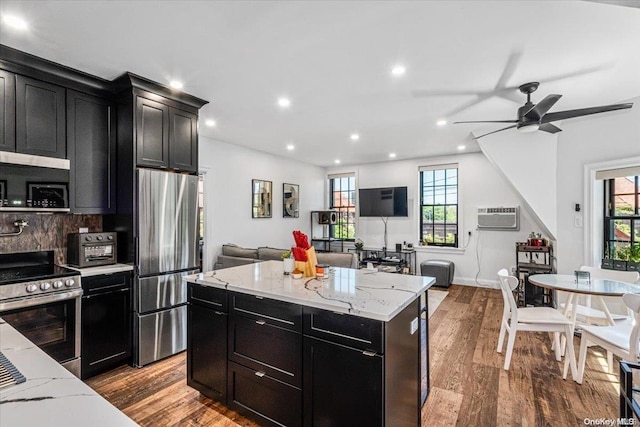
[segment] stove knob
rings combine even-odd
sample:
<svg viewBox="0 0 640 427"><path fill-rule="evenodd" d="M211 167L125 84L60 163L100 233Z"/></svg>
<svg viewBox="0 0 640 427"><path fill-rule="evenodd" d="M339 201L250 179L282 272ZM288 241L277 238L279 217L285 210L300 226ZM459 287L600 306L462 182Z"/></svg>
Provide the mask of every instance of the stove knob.
<svg viewBox="0 0 640 427"><path fill-rule="evenodd" d="M44 291L49 289L51 286L52 285L48 282L45 282L40 285L40 289Z"/></svg>
<svg viewBox="0 0 640 427"><path fill-rule="evenodd" d="M113 236L112 235L108 235L107 238L109 240L113 240Z"/></svg>
<svg viewBox="0 0 640 427"><path fill-rule="evenodd" d="M98 235L97 238L98 241L102 241L103 240L103 236L102 235Z"/></svg>
<svg viewBox="0 0 640 427"><path fill-rule="evenodd" d="M53 288L56 289L61 288L63 286L63 282L58 280L53 283Z"/></svg>
<svg viewBox="0 0 640 427"><path fill-rule="evenodd" d="M38 286L34 284L29 284L26 289L29 293L35 292L38 288Z"/></svg>
<svg viewBox="0 0 640 427"><path fill-rule="evenodd" d="M86 236L85 239L87 241L91 241L92 239L92 237L90 236Z"/></svg>
<svg viewBox="0 0 640 427"><path fill-rule="evenodd" d="M67 279L65 282L66 287L72 287L75 283L74 279Z"/></svg>

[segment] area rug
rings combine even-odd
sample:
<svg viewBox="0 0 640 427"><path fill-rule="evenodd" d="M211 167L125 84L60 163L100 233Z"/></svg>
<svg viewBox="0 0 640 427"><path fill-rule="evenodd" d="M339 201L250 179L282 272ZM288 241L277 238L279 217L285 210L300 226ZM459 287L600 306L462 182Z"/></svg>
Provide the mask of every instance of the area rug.
<svg viewBox="0 0 640 427"><path fill-rule="evenodd" d="M430 318L435 311L449 293L448 291L444 291L429 289L427 293L428 295L428 317Z"/></svg>

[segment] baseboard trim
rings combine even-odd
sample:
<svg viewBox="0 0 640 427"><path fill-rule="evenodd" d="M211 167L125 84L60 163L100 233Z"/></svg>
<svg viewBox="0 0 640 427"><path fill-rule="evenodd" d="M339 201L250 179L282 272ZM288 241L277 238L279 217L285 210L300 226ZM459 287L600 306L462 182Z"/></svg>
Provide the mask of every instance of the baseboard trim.
<svg viewBox="0 0 640 427"><path fill-rule="evenodd" d="M494 289L499 289L499 284L497 280L490 280L480 279L476 282L475 278L454 277L453 283L457 285L469 286Z"/></svg>

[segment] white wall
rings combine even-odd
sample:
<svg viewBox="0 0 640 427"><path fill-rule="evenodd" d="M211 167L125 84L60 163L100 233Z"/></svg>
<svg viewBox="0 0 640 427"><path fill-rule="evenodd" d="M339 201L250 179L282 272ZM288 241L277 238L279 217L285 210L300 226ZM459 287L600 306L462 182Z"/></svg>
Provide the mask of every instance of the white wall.
<svg viewBox="0 0 640 427"><path fill-rule="evenodd" d="M409 218L388 218L388 246L392 248L398 243L406 241L417 245L419 237L419 167L424 165L454 163L459 163L459 189L461 209L460 237L464 245L468 244L466 250L452 250L448 248L419 248L417 255L417 264L426 259L448 259L455 263L455 283L496 286L496 273L499 269L515 265L515 241L524 241L531 231L537 231L527 209L521 209L521 231L484 231L480 232L476 230L476 213L478 207L505 206L522 205L522 201L496 169L481 152L445 157L429 158L360 165L350 168L330 169L328 173L352 171L356 173L358 188L398 186L408 186ZM384 226L380 218L359 218L356 224L356 236L364 241L367 247L383 247ZM470 242L467 233L470 229L472 233ZM476 256L480 259L478 272L478 262ZM476 284L476 273L479 279Z"/></svg>
<svg viewBox="0 0 640 427"><path fill-rule="evenodd" d="M557 136L543 132L527 133L521 134L514 131L495 133L477 141L486 157L496 166L511 185L513 189L521 198L544 235L555 240L557 235L556 199L557 167L556 160Z"/></svg>
<svg viewBox="0 0 640 427"><path fill-rule="evenodd" d="M537 217L541 219L552 229L555 221L557 269L559 273L571 273L582 265L596 265L601 255L602 239L601 225L589 218L601 215L602 204L596 199L594 204L590 191L599 189L598 184L592 186L585 170L592 170L596 164L622 164L640 156L640 98L629 100L636 105L631 109L572 119L557 124L563 131L557 135L556 151L549 149L554 139L541 136L534 137L506 132L500 138L492 136L481 142L482 148L522 196L528 200ZM542 168L525 167L528 161L543 164ZM548 178L554 176L553 171L549 171L549 165L555 165L555 179L550 183ZM581 212L575 212L575 203L581 204ZM549 175L544 178L540 178L539 170Z"/></svg>
<svg viewBox="0 0 640 427"><path fill-rule="evenodd" d="M201 137L199 147L199 158L200 170L205 173L205 270L211 270L223 243L232 243L248 247L268 246L282 248L287 248L293 246L292 230L301 230L308 234L310 230L310 211L324 208L326 174L323 168L230 144ZM273 205L272 218L253 219L251 208L251 179L260 179L273 181ZM299 218L283 218L282 191L282 183L298 184L300 188Z"/></svg>
<svg viewBox="0 0 640 427"><path fill-rule="evenodd" d="M559 124L563 131L559 134L557 148L557 177L557 220L558 230L557 243L558 273L570 273L581 265L590 261L584 254L585 238L585 229L575 226L575 217L583 214L574 212L574 203L586 204L584 189L590 186L584 180L584 168L591 164L640 156L640 97L626 102L634 102L632 109L568 120ZM586 232L596 248L600 248L602 236Z"/></svg>

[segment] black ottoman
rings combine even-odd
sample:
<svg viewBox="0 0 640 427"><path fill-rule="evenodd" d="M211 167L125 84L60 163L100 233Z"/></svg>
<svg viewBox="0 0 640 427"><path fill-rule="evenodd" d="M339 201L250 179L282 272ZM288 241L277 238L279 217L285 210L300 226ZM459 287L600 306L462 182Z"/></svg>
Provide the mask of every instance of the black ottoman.
<svg viewBox="0 0 640 427"><path fill-rule="evenodd" d="M443 287L448 287L451 285L454 275L454 263L447 260L425 260L420 265L421 275L435 277L436 281L434 286Z"/></svg>

